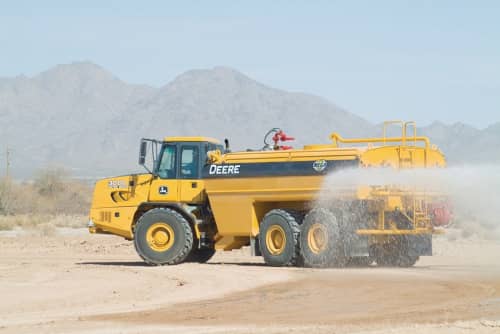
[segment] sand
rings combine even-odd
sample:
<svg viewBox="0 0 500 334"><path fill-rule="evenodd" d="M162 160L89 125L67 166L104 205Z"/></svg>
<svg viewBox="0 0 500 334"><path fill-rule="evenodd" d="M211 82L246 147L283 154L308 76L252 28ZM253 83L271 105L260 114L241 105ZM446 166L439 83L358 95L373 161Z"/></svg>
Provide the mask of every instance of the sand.
<svg viewBox="0 0 500 334"><path fill-rule="evenodd" d="M251 257L248 249L219 253L207 264L184 264L175 266L153 267L145 266L135 253L132 243L115 236L89 235L85 230L60 229L53 235L45 236L27 232L0 232L0 333L304 333L500 333L500 242L472 238L451 240L446 236L435 237L435 256L422 258L414 268L353 268L331 269L277 268L265 267L260 258Z"/></svg>

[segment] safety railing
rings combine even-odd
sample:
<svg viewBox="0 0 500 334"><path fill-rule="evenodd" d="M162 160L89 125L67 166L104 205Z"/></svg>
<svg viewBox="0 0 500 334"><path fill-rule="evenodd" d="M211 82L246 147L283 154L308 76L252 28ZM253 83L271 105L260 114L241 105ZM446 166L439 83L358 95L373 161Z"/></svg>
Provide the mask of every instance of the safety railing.
<svg viewBox="0 0 500 334"><path fill-rule="evenodd" d="M406 146L408 141L412 141L414 146L416 146L418 142L423 142L426 150L430 149L430 141L428 137L422 136L417 136L416 126L416 122L412 121L402 122L404 121L385 121L383 129L383 137L359 138L349 138L351 139L344 138L337 133L332 133L329 138L333 141L334 145L338 147L338 143L351 144L360 144L381 143L385 146L388 143L395 143L399 142L402 146ZM387 127L393 124L400 124L402 129L402 133L401 137L387 137ZM408 127L413 127L413 136L409 137L407 135Z"/></svg>

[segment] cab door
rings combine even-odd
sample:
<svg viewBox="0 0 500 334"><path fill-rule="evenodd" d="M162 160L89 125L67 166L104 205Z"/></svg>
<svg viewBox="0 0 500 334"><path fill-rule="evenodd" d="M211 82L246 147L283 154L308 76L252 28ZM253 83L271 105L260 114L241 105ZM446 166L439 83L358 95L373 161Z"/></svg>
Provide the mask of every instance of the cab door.
<svg viewBox="0 0 500 334"><path fill-rule="evenodd" d="M178 174L178 145L174 144L167 144L164 148L159 161L156 172L156 175L151 184L149 196L149 200L153 202L179 202L179 190L177 174Z"/></svg>
<svg viewBox="0 0 500 334"><path fill-rule="evenodd" d="M201 163L204 155L201 151L201 143L197 142L187 142L179 145L179 184L180 201L184 203L189 203L193 204L203 202L203 191L204 187L203 182L200 177L201 173Z"/></svg>

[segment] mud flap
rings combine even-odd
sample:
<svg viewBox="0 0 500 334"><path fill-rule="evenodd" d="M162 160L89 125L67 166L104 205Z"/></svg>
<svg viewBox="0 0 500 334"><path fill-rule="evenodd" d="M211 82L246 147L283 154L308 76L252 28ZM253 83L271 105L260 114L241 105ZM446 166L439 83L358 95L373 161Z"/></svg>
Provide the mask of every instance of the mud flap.
<svg viewBox="0 0 500 334"><path fill-rule="evenodd" d="M348 238L344 238L344 242L345 256L350 257L360 257L369 256L369 247L368 236L357 235L352 233Z"/></svg>
<svg viewBox="0 0 500 334"><path fill-rule="evenodd" d="M262 256L260 249L259 239L258 236L254 238L250 238L250 244L251 252L251 256Z"/></svg>
<svg viewBox="0 0 500 334"><path fill-rule="evenodd" d="M407 235L408 245L408 256L432 256L432 235Z"/></svg>

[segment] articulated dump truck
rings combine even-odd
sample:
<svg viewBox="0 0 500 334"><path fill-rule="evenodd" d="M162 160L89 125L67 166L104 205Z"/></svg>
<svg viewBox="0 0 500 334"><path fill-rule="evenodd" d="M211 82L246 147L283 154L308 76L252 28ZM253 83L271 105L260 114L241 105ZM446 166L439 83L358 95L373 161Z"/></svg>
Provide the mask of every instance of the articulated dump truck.
<svg viewBox="0 0 500 334"><path fill-rule="evenodd" d="M162 141L147 139L141 139L139 162L149 172L103 179L96 182L90 214L89 229L91 233L104 233L117 235L133 241L138 255L147 263L153 265L171 265L186 262L206 262L219 250L228 251L250 245L251 255L262 256L266 264L273 266L301 266L314 267L376 264L380 266L413 266L420 256L432 255L432 235L441 231L439 226L450 217L436 216L436 204L442 200L441 195L424 192L404 185L373 184L359 185L350 189L325 189L326 178L349 169L380 168L392 170L397 174L401 169L420 168L443 168L446 163L443 154L425 137L417 136L414 122L400 122L402 135L395 137L386 136L385 125L383 137L346 139L335 133L331 134L329 144L307 145L299 150L283 145L283 141L292 140L282 130L275 128L267 134L264 149L230 152L227 139L224 145L215 139L204 137L167 137ZM334 192L326 204L318 200L321 194ZM407 131L412 128L414 133L407 136ZM146 161L152 161L148 168Z"/></svg>

